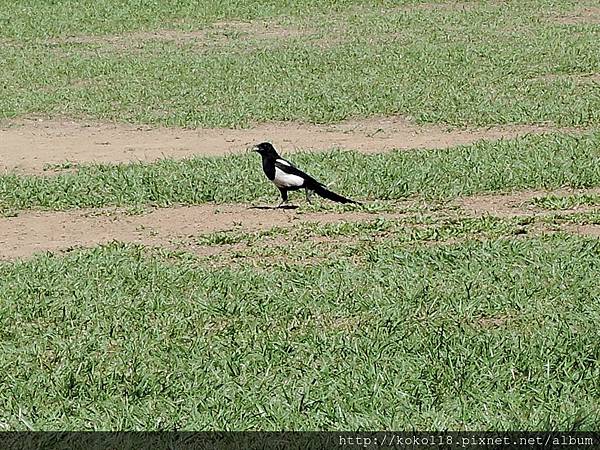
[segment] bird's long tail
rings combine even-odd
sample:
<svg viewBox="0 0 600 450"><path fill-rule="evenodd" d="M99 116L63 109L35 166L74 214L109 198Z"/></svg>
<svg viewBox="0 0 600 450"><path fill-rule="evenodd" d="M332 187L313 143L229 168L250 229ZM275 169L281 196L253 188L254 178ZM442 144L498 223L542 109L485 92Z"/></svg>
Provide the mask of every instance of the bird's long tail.
<svg viewBox="0 0 600 450"><path fill-rule="evenodd" d="M361 203L344 197L334 192L329 190L322 185L318 184L311 187L311 190L315 192L318 195L324 198L340 203L350 203L354 204L361 205Z"/></svg>

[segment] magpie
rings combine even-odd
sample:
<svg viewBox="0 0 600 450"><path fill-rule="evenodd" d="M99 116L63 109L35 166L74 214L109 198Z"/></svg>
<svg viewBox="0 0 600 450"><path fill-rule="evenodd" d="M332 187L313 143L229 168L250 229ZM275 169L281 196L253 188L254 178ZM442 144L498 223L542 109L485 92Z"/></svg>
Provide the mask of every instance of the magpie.
<svg viewBox="0 0 600 450"><path fill-rule="evenodd" d="M291 163L279 155L271 143L263 142L252 149L261 155L263 170L268 179L275 184L281 194L282 200L278 207L280 207L288 201L288 191L293 191L301 189L305 189L307 203L311 203L310 196L312 192L324 198L341 203L350 203L360 205L360 203L342 196L332 191L309 175L300 170Z"/></svg>

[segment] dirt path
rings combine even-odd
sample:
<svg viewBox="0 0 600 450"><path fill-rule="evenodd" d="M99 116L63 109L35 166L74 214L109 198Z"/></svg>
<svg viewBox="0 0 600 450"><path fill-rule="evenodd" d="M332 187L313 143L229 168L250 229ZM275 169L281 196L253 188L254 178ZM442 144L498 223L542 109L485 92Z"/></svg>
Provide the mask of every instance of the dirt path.
<svg viewBox="0 0 600 450"><path fill-rule="evenodd" d="M122 209L73 210L64 212L24 212L16 217L0 218L0 260L25 258L44 251L57 252L79 247L89 247L113 241L137 243L174 249L182 249L202 254L211 254L211 248L196 245L194 237L213 232L235 230L246 232L265 230L275 227L287 227L303 222L335 223L340 222L357 222L382 218L400 218L408 206L415 206L414 202L407 201L396 205L396 213L368 213L360 210L340 212L305 212L301 210L258 209L247 205L207 205L153 209L144 214L131 215ZM456 214L471 216L489 215L506 218L521 216L543 216L559 213L563 214L593 210L598 208L583 207L571 210L549 211L531 206L528 202L535 197L552 194L557 195L569 195L584 191L558 190L553 192L528 191L502 195L474 196L458 200L452 204L460 207L458 211L440 209L436 212L441 215ZM600 226L596 225L566 226L567 231L596 236L600 234ZM585 193L600 193L600 189L591 189Z"/></svg>
<svg viewBox="0 0 600 450"><path fill-rule="evenodd" d="M585 6L565 14L557 16L554 16L552 21L567 25L592 24L600 24L600 7L594 6Z"/></svg>
<svg viewBox="0 0 600 450"><path fill-rule="evenodd" d="M389 117L348 121L334 125L323 126L288 123L275 123L259 125L249 129L202 129L192 130L78 122L66 120L24 120L0 123L0 171L13 170L30 173L42 173L45 167L69 162L73 163L151 161L166 157L181 158L197 155L223 155L246 151L250 145L269 140L286 153L298 150L325 150L335 148L353 149L365 152L380 152L394 149L445 148L482 140L495 140L503 138L513 138L520 135L553 131L558 128L535 126L496 127L476 130L449 130L441 126L419 126L401 117Z"/></svg>
<svg viewBox="0 0 600 450"><path fill-rule="evenodd" d="M113 209L68 211L64 212L25 212L16 217L0 218L0 259L12 259L26 257L45 251L62 251L78 247L88 247L113 241L129 242L171 248L184 248L193 243L193 237L213 232L230 230L251 231L290 226L302 222L332 223L346 221L362 221L379 217L397 217L402 214L371 214L360 211L336 212L299 212L295 210L279 209L254 209L248 205L202 205L196 206L155 209L144 215L127 215L124 210Z"/></svg>
<svg viewBox="0 0 600 450"><path fill-rule="evenodd" d="M477 216L486 215L491 215L497 217L507 218L521 216L539 216L555 214L559 212L565 214L589 210L594 208L582 207L573 209L553 210L545 210L535 206L530 203L534 198L551 195L559 196L567 196L586 193L587 194L600 194L600 188L594 188L585 190L571 189L560 189L552 191L522 191L509 194L495 194L467 197L458 200L454 203L459 206L469 214Z"/></svg>

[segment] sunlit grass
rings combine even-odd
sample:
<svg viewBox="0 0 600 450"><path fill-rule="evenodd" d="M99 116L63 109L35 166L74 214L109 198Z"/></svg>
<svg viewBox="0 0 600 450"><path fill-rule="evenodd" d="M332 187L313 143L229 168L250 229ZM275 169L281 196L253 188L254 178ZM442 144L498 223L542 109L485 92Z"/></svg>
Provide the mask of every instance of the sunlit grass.
<svg viewBox="0 0 600 450"><path fill-rule="evenodd" d="M41 256L30 261L0 265L0 320L1 324L0 401L3 422L11 429L24 429L24 419L36 429L471 429L594 429L599 419L598 321L600 317L597 277L600 247L597 240L559 235L552 238L469 240L453 244L398 246L403 234L399 231L364 248L359 263L349 254L329 258L326 244L313 244L317 258L304 266L275 259L268 270L241 265L213 268L185 255L163 255L140 248L115 244L60 257ZM357 233L367 236L372 232L366 228Z"/></svg>
<svg viewBox="0 0 600 450"><path fill-rule="evenodd" d="M302 168L344 195L364 201L396 200L414 196L442 200L479 193L532 188L556 188L564 186L579 188L600 186L600 133L595 132L580 136L572 136L560 134L533 135L513 140L486 142L444 150L400 151L383 154L367 155L352 151L294 154L292 159ZM258 156L245 154L223 157L199 157L182 161L164 160L157 163L80 166L76 172L43 177L12 174L0 176L0 210L11 211L40 207L54 209L116 205L160 205L241 202L276 202L279 192L265 179ZM292 193L292 202L303 196Z"/></svg>
<svg viewBox="0 0 600 450"><path fill-rule="evenodd" d="M32 114L82 116L102 119L192 127L205 126L229 127L274 120L294 120L324 123L377 114L407 114L422 122L438 122L461 126L552 122L562 125L596 125L600 123L600 88L588 75L600 73L599 32L594 24L563 25L556 17L595 2L553 2L542 0L505 3L474 1L444 6L417 1L271 2L133 2L126 5L109 0L53 3L32 0L7 4L0 16L0 86L0 118ZM125 34L138 31L159 32L163 30L206 31L196 38L163 39ZM275 28L292 31L281 36L260 34ZM230 31L224 31L214 23L230 23ZM116 43L105 37L122 35Z"/></svg>
<svg viewBox="0 0 600 450"><path fill-rule="evenodd" d="M533 199L531 203L536 206L546 209L554 210L569 209L585 206L587 207L594 206L600 206L600 194L590 193L580 193L582 194L568 195L552 195L540 197Z"/></svg>

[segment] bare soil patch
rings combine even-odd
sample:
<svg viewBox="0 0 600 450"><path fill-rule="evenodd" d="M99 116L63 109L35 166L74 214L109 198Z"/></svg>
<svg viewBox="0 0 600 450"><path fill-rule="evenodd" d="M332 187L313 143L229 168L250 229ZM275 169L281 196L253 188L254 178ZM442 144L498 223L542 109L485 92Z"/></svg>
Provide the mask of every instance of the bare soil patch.
<svg viewBox="0 0 600 450"><path fill-rule="evenodd" d="M225 44L234 38L241 35L247 38L270 40L274 40L305 36L311 34L310 30L305 30L293 27L288 27L273 23L254 21L223 21L214 23L205 29L188 31L169 29L162 29L150 31L138 31L126 33L109 35L76 35L52 39L47 42L52 45L73 44L100 45L120 50L134 48L149 42L170 42L178 44L195 44L201 46L208 46Z"/></svg>
<svg viewBox="0 0 600 450"><path fill-rule="evenodd" d="M468 11L476 8L478 5L471 2L457 1L445 1L447 2L442 2L420 3L416 5L405 6L405 10L413 10L417 9L428 10L438 10L447 11L449 10Z"/></svg>
<svg viewBox="0 0 600 450"><path fill-rule="evenodd" d="M460 199L454 202L468 213L476 216L489 215L508 218L519 216L539 216L556 214L557 211L543 209L530 203L534 198L552 195L559 196L569 196L584 193L591 194L600 193L600 188L583 190L569 189L562 189L550 191L523 191L507 194L498 194L475 196ZM560 210L561 213L570 213L587 211L596 209L598 208L581 206L574 209L564 210Z"/></svg>
<svg viewBox="0 0 600 450"><path fill-rule="evenodd" d="M16 217L0 218L0 259L11 259L28 257L41 252L65 251L73 248L93 246L114 241L137 243L174 249L189 249L193 252L210 255L214 248L195 245L193 238L212 232L232 230L249 231L291 226L303 222L331 223L349 221L362 221L378 217L392 217L400 214L372 214L359 211L337 212L302 212L284 209L251 209L249 205L203 205L199 206L155 209L144 215L128 215L121 209L83 210L60 212L25 212Z"/></svg>
<svg viewBox="0 0 600 450"><path fill-rule="evenodd" d="M574 225L566 226L565 229L570 232L575 234L584 235L582 236L600 237L600 225L596 224L587 224L585 225Z"/></svg>
<svg viewBox="0 0 600 450"><path fill-rule="evenodd" d="M222 21L211 24L213 29L225 33L235 32L238 33L244 33L255 37L266 38L282 38L301 37L309 34L309 30L286 26L271 22L245 21Z"/></svg>
<svg viewBox="0 0 600 450"><path fill-rule="evenodd" d="M382 8L382 12L407 12L409 13L421 11L438 11L442 12L447 11L470 11L476 9L479 5L475 3L466 1L453 0L451 1L443 1L425 2L395 6L388 8ZM363 6L355 6L354 9L358 11L365 10L371 7Z"/></svg>
<svg viewBox="0 0 600 450"><path fill-rule="evenodd" d="M548 82L564 80L570 80L578 84L593 83L600 83L600 73L595 73L593 74L582 75L580 74L549 74L534 78L534 80L539 81L544 81Z"/></svg>
<svg viewBox="0 0 600 450"><path fill-rule="evenodd" d="M480 327L485 329L502 327L514 319L514 317L507 315L501 315L503 316L481 317L476 320L476 324Z"/></svg>
<svg viewBox="0 0 600 450"><path fill-rule="evenodd" d="M119 48L126 48L136 44L151 41L193 42L200 40L205 41L207 33L203 30L197 31L190 31L168 30L160 30L143 32L141 31L112 35L78 35L59 38L49 41L52 44L92 44L113 46Z"/></svg>
<svg viewBox="0 0 600 450"><path fill-rule="evenodd" d="M588 6L590 7L583 7L566 14L553 18L554 21L563 24L571 25L584 24L600 24L600 7Z"/></svg>
<svg viewBox="0 0 600 450"><path fill-rule="evenodd" d="M223 155L244 152L252 145L265 141L272 141L283 153L298 150L320 151L336 148L359 150L366 153L381 152L398 149L444 148L486 140L508 139L531 133L542 133L560 130L575 131L548 126L516 125L469 130L451 129L437 125L420 126L402 116L351 120L333 125L314 125L284 122L260 124L248 129L185 129L98 123L66 120L21 119L0 123L0 170L16 170L28 173L43 173L46 166L66 163L124 163L138 161L153 161L167 157L178 159L199 155Z"/></svg>
<svg viewBox="0 0 600 450"><path fill-rule="evenodd" d="M204 234L226 231L251 232L270 229L274 227L289 227L305 222L317 222L322 224L346 222L362 222L379 218L392 219L405 216L404 211L415 205L413 200L396 204L396 212L370 213L359 210L310 212L291 209L260 209L247 205L207 205L151 209L143 214L131 215L124 209L115 208L74 210L64 212L42 211L25 212L15 217L0 217L0 259L9 260L29 257L38 253L66 251L74 248L89 247L114 241L134 243L177 250L183 250L205 256L210 256L225 252L229 254L244 250L247 244L237 244L213 246L199 244L197 238ZM575 193L599 193L600 188L583 191L562 189L554 191L529 191L500 195L474 196L458 200L447 209L436 209L435 214L441 217L448 214L458 217L490 215L507 218L521 216L544 216L558 213L528 205L533 198L546 195L571 195ZM595 236L600 235L600 225L566 225L560 228L574 233ZM314 238L315 245L351 239L344 236L336 238ZM572 210L560 210L561 214L598 209L591 207L580 207ZM545 226L539 232L549 231ZM531 230L537 229L534 222Z"/></svg>

